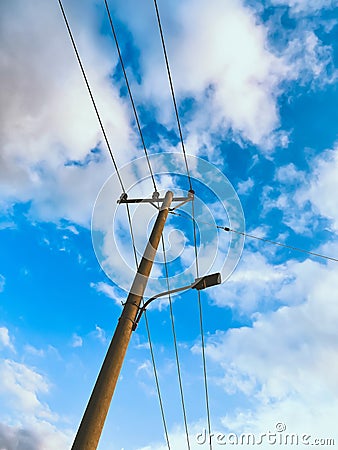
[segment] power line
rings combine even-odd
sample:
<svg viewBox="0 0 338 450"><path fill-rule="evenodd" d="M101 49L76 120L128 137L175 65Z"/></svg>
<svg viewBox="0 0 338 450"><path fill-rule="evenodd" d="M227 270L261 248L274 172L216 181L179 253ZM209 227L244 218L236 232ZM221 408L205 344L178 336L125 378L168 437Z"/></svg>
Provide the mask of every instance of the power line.
<svg viewBox="0 0 338 450"><path fill-rule="evenodd" d="M207 377L206 359L205 352L204 328L203 321L203 312L201 298L201 294L198 289L198 299L199 317L200 321L201 343L202 358L203 366L204 388L205 394L206 410L207 418L208 432L211 437L211 421L210 414L209 397ZM209 448L212 449L212 442L210 438L209 443Z"/></svg>
<svg viewBox="0 0 338 450"><path fill-rule="evenodd" d="M120 183L122 190L124 194L126 193L124 185L112 151L104 126L93 95L88 79L77 48L66 14L61 0L58 0L59 4L65 24L67 28L70 39L75 53L90 97L98 120L110 155L112 161ZM127 208L127 214L130 231L136 265L138 267L136 252L134 236L131 219L129 206L130 205L126 204Z"/></svg>
<svg viewBox="0 0 338 450"><path fill-rule="evenodd" d="M131 237L133 250L134 257L136 266L136 271L138 268L138 262L136 249L135 240L132 224L132 223L129 206L130 205L126 204L127 208L127 216L129 225L129 229Z"/></svg>
<svg viewBox="0 0 338 450"><path fill-rule="evenodd" d="M125 193L125 189L117 166L105 129L92 92L86 73L79 54L69 23L61 0L58 1L64 21L68 31L69 37L71 41L75 54L83 76L87 89L93 105L97 118L99 122L102 133L112 161L118 177L123 193Z"/></svg>
<svg viewBox="0 0 338 450"><path fill-rule="evenodd" d="M65 24L67 28L70 39L75 53L90 97L98 120L110 155L112 161L120 183L122 190L124 194L126 193L124 185L112 151L104 126L93 95L88 79L77 48L66 14L61 0L58 0L59 4ZM138 266L136 252L134 236L131 219L129 206L130 205L126 204L127 208L127 214L129 226L132 242L136 266Z"/></svg>
<svg viewBox="0 0 338 450"><path fill-rule="evenodd" d="M189 184L189 189L194 195L187 159L182 130L179 117L175 93L171 73L164 37L157 0L154 0L155 9L162 45L165 61L171 92L179 134L187 172ZM203 316L200 293L198 290L198 300L200 320L201 341L202 347L203 369L206 404L208 427L209 434L211 434L210 412L209 405L206 364L205 353L203 321ZM196 273L198 278L199 272L197 244L196 227L195 220L193 220L194 245L195 253ZM194 198L192 201L192 213L194 218ZM212 444L210 440L210 449Z"/></svg>
<svg viewBox="0 0 338 450"><path fill-rule="evenodd" d="M147 315L145 310L144 313L145 320L147 333L152 363L154 374L156 387L158 396L161 414L165 435L166 440L168 449L169 450L171 449L170 444L168 430L165 417L164 410L160 388L157 370L156 367L154 355L151 338L149 325Z"/></svg>
<svg viewBox="0 0 338 450"><path fill-rule="evenodd" d="M164 409L160 387L157 368L156 369L156 365L153 348L151 337L149 324L147 314L145 309L144 313L145 321L147 336L151 358L154 375L157 394L158 399L160 408L161 416L168 450L171 450L168 429L165 416ZM127 212L130 231L132 242L133 251L136 268L137 270L139 266L135 242L130 213L129 206L130 205L126 204L127 208ZM142 298L142 306L144 305L144 301ZM163 241L163 235L162 238Z"/></svg>
<svg viewBox="0 0 338 450"><path fill-rule="evenodd" d="M310 251L300 248L292 246L282 243L256 236L246 233L234 230L227 227L225 227L217 226L217 228L227 231L242 235L246 237L252 238L258 240L269 243L286 248L296 251L308 254L328 260L338 262L338 259Z"/></svg>
<svg viewBox="0 0 338 450"><path fill-rule="evenodd" d="M186 438L188 450L190 450L190 445L188 429L185 404L184 399L183 388L181 374L179 359L177 341L174 320L173 310L172 305L171 295L169 292L168 296L171 322L174 342L174 346L176 362L178 378L180 393L182 409ZM162 245L165 270L167 286L167 290L170 291L169 275L168 271L168 267L167 263L165 245L163 235L162 236Z"/></svg>
<svg viewBox="0 0 338 450"><path fill-rule="evenodd" d="M115 43L124 77L133 111L138 130L146 158L154 189L157 194L157 188L153 171L150 162L148 153L143 134L135 104L130 86L123 59L118 40L109 6L106 0L104 1L111 29ZM170 444L168 430L166 422L163 403L161 394L159 381L151 339L149 322L145 311L145 321L153 369L155 381L159 402L164 431L168 449L170 450ZM133 239L133 244L136 266L138 266L134 242ZM162 236L162 244L163 242L163 234Z"/></svg>
<svg viewBox="0 0 338 450"><path fill-rule="evenodd" d="M203 320L203 312L201 298L201 294L199 290L197 290L198 299L199 321L200 325L201 341L201 345L203 368L204 387L206 408L208 431L210 437L211 435L211 423L210 416L209 397L208 390L207 373L205 351L204 331ZM196 271L197 279L199 276L198 252L197 245L197 235L195 215L195 201L193 197L192 202L192 207L193 229L193 236L195 257ZM209 446L210 450L212 449L212 443L210 438L209 442Z"/></svg>
<svg viewBox="0 0 338 450"><path fill-rule="evenodd" d="M169 438L168 429L165 416L164 409L160 387L153 349L151 337L149 324L147 314L145 309L144 313L146 329L150 352L155 381L156 388L160 409L163 426L168 450L171 450ZM129 205L127 204L128 217L128 221L130 226L130 232L131 236L136 269L138 269L139 265L137 255L133 230L132 225L129 208ZM142 298L142 305L144 305L144 301Z"/></svg>
<svg viewBox="0 0 338 450"><path fill-rule="evenodd" d="M91 89L87 76L78 51L66 14L61 0L58 0L62 15L75 53L90 97L98 120L111 158L119 180L123 193L126 193L123 182L118 169L106 132ZM145 313L146 328L154 373L160 407L168 449L170 450L170 446L167 427L164 412L162 399L158 379L152 344L148 321ZM137 255L134 236L129 206L130 205L126 204L127 210L127 215L131 237L136 267L138 269L138 264ZM131 94L127 77L126 79L128 89L131 99L135 115L139 129L143 144L144 142L133 100ZM154 178L151 170L152 180L154 184L155 191L157 191ZM121 56L120 57L121 65L122 65L125 76L126 77L124 66ZM149 169L151 169L147 153L146 152ZM120 53L117 41L116 44L120 55Z"/></svg>
<svg viewBox="0 0 338 450"><path fill-rule="evenodd" d="M192 190L192 184L187 159L183 136L180 122L177 105L174 89L170 68L166 47L162 28L161 21L157 2L158 1L154 0L154 5L155 7L157 20L160 34L162 45L166 66L169 81L171 92L174 107L175 111L176 119L178 127L181 145L184 157L185 164L189 183L189 189Z"/></svg>
<svg viewBox="0 0 338 450"><path fill-rule="evenodd" d="M289 249L307 254L328 260L338 262L338 258L336 258L325 255L307 250L297 247L275 241L268 239L260 237L244 232L232 229L228 227L224 226L216 225L212 223L203 221L199 221L199 223L211 226L212 227L237 234L242 235L246 237L258 240L275 245L283 247ZM185 219L194 221L196 220L185 215L179 213L175 211L170 211L171 214L179 216Z"/></svg>
<svg viewBox="0 0 338 450"><path fill-rule="evenodd" d="M182 130L179 117L175 93L170 68L169 61L166 48L157 1L158 0L154 0L155 9L162 45L165 61L170 88L174 107L179 134L188 178L189 186L189 191L194 194L187 159ZM207 379L204 336L203 321L203 316L200 293L198 290L198 300L200 321L201 341L202 347L203 369L205 393L208 426L209 436L211 433L210 412L209 405L209 401ZM198 255L197 246L196 225L195 218L193 222L194 244L195 254L196 272L198 278L199 275ZM193 198L192 200L192 213L194 219L194 200ZM210 439L210 450L212 447Z"/></svg>
<svg viewBox="0 0 338 450"><path fill-rule="evenodd" d="M107 0L104 0L112 32L118 53L127 88L141 140L147 161L155 192L157 192L157 188L154 176L148 154L136 108L124 64L112 18ZM185 405L179 359L177 342L172 305L171 297L169 293L170 313L172 328L176 361L179 385L182 408L188 448L190 450L189 436L188 431ZM159 397L161 413L164 426L166 439L169 450L170 446L168 434L160 391L159 382L155 365L155 361L151 341L147 317L145 317L148 337L156 384ZM170 290L165 248L163 234L160 240L162 240L162 244L168 290Z"/></svg>
<svg viewBox="0 0 338 450"><path fill-rule="evenodd" d="M152 170L146 145L144 139L139 119L135 104L133 97L125 68L124 62L122 56L115 29L110 11L110 9L108 5L107 0L104 0L105 5L109 20L111 29L114 39L118 54L120 63L121 65L125 80L129 96L134 114L135 119L139 133L143 148L146 158L151 177L155 192L157 192L157 188L156 186L154 174Z"/></svg>

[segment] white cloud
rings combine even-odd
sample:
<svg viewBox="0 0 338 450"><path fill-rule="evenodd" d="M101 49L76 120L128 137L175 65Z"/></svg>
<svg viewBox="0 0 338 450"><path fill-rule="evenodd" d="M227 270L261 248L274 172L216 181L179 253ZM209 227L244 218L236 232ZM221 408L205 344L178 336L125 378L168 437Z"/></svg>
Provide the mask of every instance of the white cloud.
<svg viewBox="0 0 338 450"><path fill-rule="evenodd" d="M13 351L14 353L15 349L9 334L9 330L5 327L0 327L0 346L4 348L8 348L12 351Z"/></svg>
<svg viewBox="0 0 338 450"><path fill-rule="evenodd" d="M41 441L38 435L37 435L31 430L18 427L11 427L0 423L0 448L8 450L36 450L41 449Z"/></svg>
<svg viewBox="0 0 338 450"><path fill-rule="evenodd" d="M248 178L248 179L242 182L239 182L237 187L237 191L239 195L243 195L251 193L250 192L250 191L254 185L254 182L252 178Z"/></svg>
<svg viewBox="0 0 338 450"><path fill-rule="evenodd" d="M83 338L75 333L74 333L72 337L72 341L71 346L75 348L80 347L82 347L83 343Z"/></svg>
<svg viewBox="0 0 338 450"><path fill-rule="evenodd" d="M237 313L251 316L251 314L263 308L271 308L274 303L278 301L277 295L282 285L290 282L287 266L283 264L279 265L269 263L265 256L257 252L254 253L245 251L236 269L227 282L213 290L209 291L209 296L217 306L223 307L228 306L234 309Z"/></svg>
<svg viewBox="0 0 338 450"><path fill-rule="evenodd" d="M303 12L307 13L319 11L322 9L329 8L329 9L333 7L333 0L271 0L272 5L285 5L290 7L292 13L298 13Z"/></svg>
<svg viewBox="0 0 338 450"><path fill-rule="evenodd" d="M97 121L57 5L38 1L39 17L17 0L1 6L1 29L4 36L1 52L2 70L2 103L8 105L1 121L2 203L32 200L31 214L36 218L56 221L63 217L87 226L94 201L99 188L112 169ZM175 87L179 101L192 96L195 101L190 121L185 126L188 151L212 155L217 144L212 133L232 130L234 140L241 143L249 141L271 150L275 145L288 145L285 131L276 131L280 125L277 101L282 92L281 83L292 80L302 83L311 77L325 79L325 68L331 57L330 49L322 44L311 30L292 38L283 54L274 54L269 47L267 25L258 22L255 12L238 0L230 0L226 5L218 0L213 0L206 5L200 0L194 2L188 0L171 9L163 5L165 30ZM130 127L131 108L119 97L118 86L112 84L110 76L114 70L117 60L113 43L98 33L101 17L93 2L84 2L80 17L70 5L69 17L81 55L118 164L132 159L136 154L137 140ZM135 41L142 50L140 57L141 83L133 86L138 94L138 103L145 102L157 109L158 118L170 127L174 125L169 91L159 39L152 38L158 35L153 9L149 6L145 7L141 21L138 15L127 13L139 7L134 1L120 6L117 12L131 30ZM94 147L99 147L104 156L90 153ZM66 165L71 161L80 161L81 165ZM44 40L46 33L52 37Z"/></svg>
<svg viewBox="0 0 338 450"><path fill-rule="evenodd" d="M100 327L97 325L95 325L95 331L91 332L91 334L95 339L99 340L102 344L106 344L107 343L107 339L105 330Z"/></svg>
<svg viewBox="0 0 338 450"><path fill-rule="evenodd" d="M7 359L0 362L0 371L2 381L0 391L1 395L5 397L12 408L25 414L27 414L34 411L37 414L42 417L50 417L50 412L47 406L40 403L37 397L38 393L47 393L49 389L49 385L43 377L32 369L23 364Z"/></svg>
<svg viewBox="0 0 338 450"><path fill-rule="evenodd" d="M326 67L332 60L332 48L324 45L310 28L300 25L286 36L287 41L283 50L273 50L269 34L274 35L276 23L261 23L255 11L247 6L240 0L232 0L225 3L217 0L206 3L187 0L177 3L176 9L161 5L162 17L175 89L179 101L188 98L195 100L189 114L189 120L184 125L187 150L192 153L214 156L217 145L211 133L232 131L231 137L241 144L251 141L263 150L272 150L276 146L287 147L289 140L288 131L278 130L280 123L278 98L292 82L313 84L313 80L320 80L321 85L335 80L327 74ZM160 44L152 37L158 35L151 12L146 7L144 24L140 23L131 13L132 7L137 5L132 1L126 6L121 5L120 18L126 20L135 37L135 41L141 48L140 62L143 73L142 85L145 98L157 107L157 117L165 124L174 127L170 94Z"/></svg>
<svg viewBox="0 0 338 450"><path fill-rule="evenodd" d="M69 431L65 432L61 432L53 425L47 422L37 422L23 425L16 425L14 426L0 423L0 448L6 450L59 450L62 448L68 448L71 444L71 434Z"/></svg>
<svg viewBox="0 0 338 450"><path fill-rule="evenodd" d="M4 292L3 291L5 287L6 280L4 276L0 274L0 292Z"/></svg>
<svg viewBox="0 0 338 450"><path fill-rule="evenodd" d="M36 356L41 357L45 356L45 351L43 349L39 349L29 344L28 344L24 346L25 352L26 352L32 355Z"/></svg>
<svg viewBox="0 0 338 450"><path fill-rule="evenodd" d="M3 35L1 51L2 79L1 103L8 105L1 121L1 148L2 198L6 200L23 201L34 200L32 212L38 217L48 220L56 220L60 217L67 217L87 226L94 201L99 188L107 176L113 169L104 143L100 143L103 138L70 43L57 3L50 4L40 1L35 5L40 14L18 1L1 5L1 31ZM115 87L111 84L109 76L116 62L112 48L97 32L99 18L92 3L87 1L81 11L81 21L70 13L70 17L86 70L113 149L119 163L130 159L133 147L128 115ZM90 150L99 146L105 158L96 158L93 154L91 163L85 162L90 156ZM70 161L83 161L81 166L65 165ZM44 39L47 33L50 39Z"/></svg>
<svg viewBox="0 0 338 450"><path fill-rule="evenodd" d="M0 359L0 398L2 407L0 413L0 448L24 450L56 450L69 447L72 431L59 429L56 425L60 418L40 398L49 394L51 385L45 377L34 368L12 359ZM11 341L7 328L1 327L0 332L0 343L14 351L14 347ZM24 351L35 355L43 356L43 352L30 345L26 345Z"/></svg>
<svg viewBox="0 0 338 450"><path fill-rule="evenodd" d="M140 373L144 373L148 376L146 377L152 378L153 376L153 369L150 360L146 360L139 364L136 370L136 375L140 375Z"/></svg>
<svg viewBox="0 0 338 450"><path fill-rule="evenodd" d="M176 425L171 429L169 431L169 440L171 448L176 449L183 449L187 448L187 440L185 432L180 426ZM200 422L192 423L188 424L190 449L193 450L197 450L206 448L205 446L200 445L196 439L197 434L200 433L205 426L204 422ZM165 450L168 448L167 444L155 442L153 442L146 446L140 447L136 450Z"/></svg>
<svg viewBox="0 0 338 450"><path fill-rule="evenodd" d="M323 265L309 260L302 263L290 262L287 267L294 280L287 286L280 285L280 297L288 301L291 306L284 306L276 311L257 314L253 327L244 327L219 333L208 339L207 350L208 357L222 368L223 373L218 380L229 395L240 392L249 399L255 400L247 411L240 410L236 413L228 412L222 423L229 428L236 426L243 431L251 427L255 431L263 432L279 421L285 422L289 427L299 432L311 431L313 435L336 437L335 419L338 409L337 385L338 367L336 363L338 354L336 322L338 318L338 305L333 293L337 291L338 284L334 265ZM295 297L303 297L303 302L294 301ZM248 420L249 416L254 419Z"/></svg>
<svg viewBox="0 0 338 450"><path fill-rule="evenodd" d="M71 443L70 435L69 432L65 433L60 432L52 425L46 422L42 422L31 425L10 426L2 423L0 423L0 448L6 450L59 450L62 448L68 448Z"/></svg>
<svg viewBox="0 0 338 450"><path fill-rule="evenodd" d="M196 135L201 136L208 135L211 130L231 128L235 134L255 143L264 145L267 138L279 124L279 117L276 105L277 86L280 79L284 77L283 61L267 50L267 30L257 22L254 13L239 0L232 0L225 3L214 0L205 5L202 1L194 2L188 1L180 3L172 19L176 26L165 30L167 39L175 88L179 98L190 96L195 98L199 109L196 113L192 123L188 124L187 142L192 144ZM162 63L160 57L154 66L154 60L145 60L145 89L156 103L162 100L168 88L166 79L162 77ZM155 78L166 84L154 83Z"/></svg>
<svg viewBox="0 0 338 450"><path fill-rule="evenodd" d="M337 171L338 169L338 146L333 150L329 150L318 156L312 164L312 174L309 181L309 184L297 193L298 203L304 203L308 200L310 200L314 208L315 212L329 219L330 219L334 231L338 231L338 199L336 194L338 187Z"/></svg>
<svg viewBox="0 0 338 450"><path fill-rule="evenodd" d="M297 169L293 163L291 163L285 166L281 166L276 169L275 180L279 182L279 183L288 184L300 184L304 182L305 180L305 173Z"/></svg>
<svg viewBox="0 0 338 450"><path fill-rule="evenodd" d="M67 230L76 235L80 234L79 233L79 232L75 226L71 225L66 227L65 226L65 230Z"/></svg>
<svg viewBox="0 0 338 450"><path fill-rule="evenodd" d="M293 164L279 167L276 171L275 180L279 182L279 185L274 187L268 186L264 188L261 198L262 210L263 217L268 212L274 208L281 210L283 214L283 223L289 226L296 232L301 234L310 235L314 232L319 225L320 216L328 219L330 231L336 232L338 229L338 203L337 196L332 194L338 190L338 183L336 174L338 169L338 146L331 150L327 150L315 157L310 163L310 169L308 173L296 169Z"/></svg>
<svg viewBox="0 0 338 450"><path fill-rule="evenodd" d="M115 303L119 306L121 306L122 302L126 302L126 298L121 295L121 293L117 287L107 283L103 282L99 282L97 283L90 283L90 287L94 288L97 292L102 293L108 297L114 300Z"/></svg>
<svg viewBox="0 0 338 450"><path fill-rule="evenodd" d="M296 80L299 84L303 85L307 83L313 88L318 85L321 87L335 81L337 77L337 72L335 69L332 74L328 73L327 68L332 62L332 47L323 44L313 30L299 30L289 44L285 52L285 57L288 61L290 72L290 78Z"/></svg>

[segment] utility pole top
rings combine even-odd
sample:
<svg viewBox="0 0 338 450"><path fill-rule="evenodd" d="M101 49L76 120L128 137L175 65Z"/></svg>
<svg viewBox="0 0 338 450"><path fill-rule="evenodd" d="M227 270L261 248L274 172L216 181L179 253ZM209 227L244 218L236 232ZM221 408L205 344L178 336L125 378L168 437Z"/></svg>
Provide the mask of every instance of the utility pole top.
<svg viewBox="0 0 338 450"><path fill-rule="evenodd" d="M169 190L163 199L162 203L142 259L140 263L113 337L84 414L71 450L96 450L102 431L116 385L131 336L136 318L140 308L141 303L158 247L173 198L173 193Z"/></svg>

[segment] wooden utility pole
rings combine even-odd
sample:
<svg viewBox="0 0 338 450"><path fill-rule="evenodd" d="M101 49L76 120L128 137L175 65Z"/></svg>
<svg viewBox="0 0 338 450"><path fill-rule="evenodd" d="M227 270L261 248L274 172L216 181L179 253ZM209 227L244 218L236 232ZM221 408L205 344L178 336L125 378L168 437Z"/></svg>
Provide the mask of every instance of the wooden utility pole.
<svg viewBox="0 0 338 450"><path fill-rule="evenodd" d="M166 194L156 220L146 248L125 304L113 337L102 366L92 393L87 406L73 444L72 450L96 450L120 372L130 339L132 332L134 323L137 316L154 260L171 203L173 199L173 193L169 190Z"/></svg>

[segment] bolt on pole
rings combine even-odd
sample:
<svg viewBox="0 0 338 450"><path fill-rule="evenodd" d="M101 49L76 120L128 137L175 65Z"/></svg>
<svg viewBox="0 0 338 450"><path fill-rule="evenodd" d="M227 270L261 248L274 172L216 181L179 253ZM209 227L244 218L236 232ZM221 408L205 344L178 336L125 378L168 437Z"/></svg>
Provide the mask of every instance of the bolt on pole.
<svg viewBox="0 0 338 450"><path fill-rule="evenodd" d="M165 196L138 269L114 334L91 395L74 441L72 450L93 450L97 449L98 444L123 362L131 336L135 320L138 313L143 296L153 264L162 233L173 197L173 193L169 190Z"/></svg>

